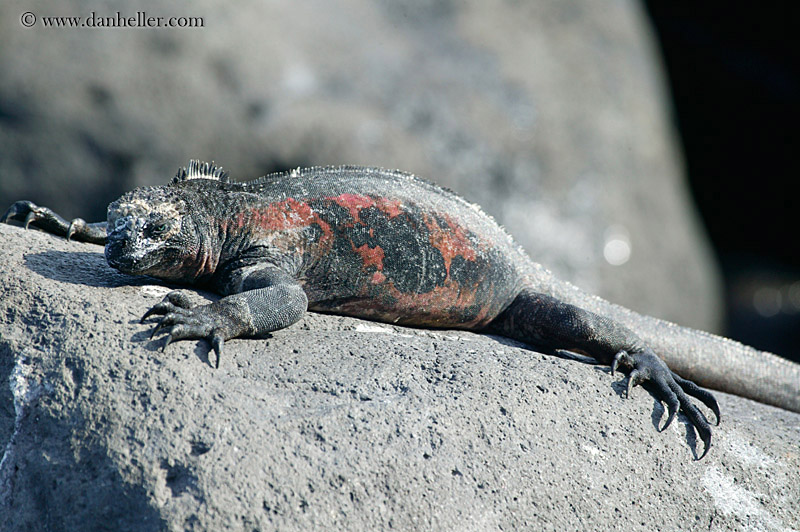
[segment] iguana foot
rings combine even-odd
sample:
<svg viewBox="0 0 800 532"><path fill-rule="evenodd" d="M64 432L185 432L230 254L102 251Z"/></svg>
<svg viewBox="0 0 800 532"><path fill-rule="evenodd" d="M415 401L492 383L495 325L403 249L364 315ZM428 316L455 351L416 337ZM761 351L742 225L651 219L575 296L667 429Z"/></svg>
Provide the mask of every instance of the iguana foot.
<svg viewBox="0 0 800 532"><path fill-rule="evenodd" d="M640 384L644 385L654 392L657 398L666 403L668 411L668 418L661 431L665 429L670 425L679 409L684 412L704 443L705 447L703 452L697 459L702 459L708 451L711 445L711 429L708 421L701 411L693 404L689 396L697 398L713 411L719 425L720 417L720 411L716 400L711 393L701 388L692 382L682 378L671 371L663 361L649 349L642 352L631 354L625 351L621 351L615 356L611 367L612 375L621 367L629 371L627 383L627 396L632 388Z"/></svg>
<svg viewBox="0 0 800 532"><path fill-rule="evenodd" d="M23 200L14 202L0 219L0 223L5 223L9 220L15 220L22 221L25 228L27 229L31 223L48 230L48 231L61 236L67 236L67 231L70 224L60 216L49 208L36 205L32 202Z"/></svg>
<svg viewBox="0 0 800 532"><path fill-rule="evenodd" d="M216 368L219 368L220 361L222 354L224 341L242 334L247 329L233 317L235 313L235 302L225 299L206 305L192 306L191 300L184 292L174 291L167 294L162 301L147 311L141 319L142 324L148 317L155 315L163 316L160 320L151 334L151 338L163 330L167 335L166 340L162 347L162 352L172 342L185 339L205 339L209 341L216 355Z"/></svg>
<svg viewBox="0 0 800 532"><path fill-rule="evenodd" d="M66 237L69 241L74 237L78 240L104 245L106 241L105 222L89 224L81 218L75 218L69 222L49 208L39 206L29 201L24 200L13 203L0 219L0 223L5 223L9 220L15 220L22 221L26 230L32 224L52 234Z"/></svg>

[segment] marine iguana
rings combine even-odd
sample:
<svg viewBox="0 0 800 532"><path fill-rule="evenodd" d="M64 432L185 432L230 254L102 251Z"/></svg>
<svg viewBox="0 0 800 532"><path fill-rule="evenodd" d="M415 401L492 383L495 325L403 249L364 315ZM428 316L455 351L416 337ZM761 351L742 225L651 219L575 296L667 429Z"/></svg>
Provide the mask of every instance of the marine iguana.
<svg viewBox="0 0 800 532"><path fill-rule="evenodd" d="M23 200L13 204L0 220L17 219L52 233L105 246L105 258L110 266L122 272L209 288L225 297L210 304L193 307L185 292L173 291L141 317L162 316L152 333L166 333L164 348L175 340L207 339L215 351L218 368L226 339L257 336L289 326L307 310L333 313L410 326L465 329L513 338L548 353L579 352L628 373L627 390L642 383L667 405L669 426L678 410L683 411L704 442L703 458L711 444L711 426L690 395L712 409L719 424L720 410L713 395L692 382L800 412L800 366L726 339L640 315L579 290L531 260L504 230L477 206L449 191L404 172L355 166L315 167L268 175L249 182L234 182L219 165L192 160L168 185L131 190L109 205L107 222L87 223L79 218L69 222L47 208Z"/></svg>

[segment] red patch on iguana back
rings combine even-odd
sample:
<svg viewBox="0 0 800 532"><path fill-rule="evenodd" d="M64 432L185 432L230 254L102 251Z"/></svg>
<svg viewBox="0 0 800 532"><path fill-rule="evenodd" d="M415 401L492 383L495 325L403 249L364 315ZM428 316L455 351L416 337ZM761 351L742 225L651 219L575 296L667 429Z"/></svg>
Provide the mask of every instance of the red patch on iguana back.
<svg viewBox="0 0 800 532"><path fill-rule="evenodd" d="M379 271L383 269L383 260L385 256L382 248L378 246L373 248L370 247L366 244L353 249L361 257L364 268L373 266Z"/></svg>
<svg viewBox="0 0 800 532"><path fill-rule="evenodd" d="M384 198L375 198L365 195L344 193L339 196L328 198L338 205L348 210L354 223L363 223L360 219L360 211L367 208L376 208L387 215L389 219L399 215L403 212L402 205L399 200L391 200Z"/></svg>
<svg viewBox="0 0 800 532"><path fill-rule="evenodd" d="M293 198L288 198L280 202L270 204L265 207L258 207L250 209L237 215L236 221L237 227L244 227L250 225L261 228L270 233L279 232L307 227L313 225L318 225L323 233L321 241L327 240L333 237L330 225L326 222L306 203Z"/></svg>
<svg viewBox="0 0 800 532"><path fill-rule="evenodd" d="M372 284L380 284L384 282L386 278L382 271L384 267L383 261L385 257L383 249L379 246L373 248L366 244L353 248L355 253L359 255L362 261L362 268L365 270L370 267L374 267L376 270L369 279Z"/></svg>
<svg viewBox="0 0 800 532"><path fill-rule="evenodd" d="M464 229L452 221L449 216L443 216L447 227L441 227L436 219L425 216L425 223L429 231L429 241L432 246L439 250L444 260L446 271L449 277L451 261L457 256L462 256L465 260L472 261L476 261L476 251L473 245L467 237Z"/></svg>

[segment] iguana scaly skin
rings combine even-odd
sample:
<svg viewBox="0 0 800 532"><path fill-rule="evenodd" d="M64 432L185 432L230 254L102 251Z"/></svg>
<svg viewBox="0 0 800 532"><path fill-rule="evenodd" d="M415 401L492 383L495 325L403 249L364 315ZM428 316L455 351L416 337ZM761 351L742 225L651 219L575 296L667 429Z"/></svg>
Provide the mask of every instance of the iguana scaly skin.
<svg viewBox="0 0 800 532"><path fill-rule="evenodd" d="M68 222L50 210L25 201L14 203L1 220L20 219L69 238L104 244L107 263L122 272L206 287L226 297L214 303L193 307L184 293L172 292L143 316L163 315L154 332L166 331L165 346L174 340L208 338L220 361L224 341L234 337L262 335L293 324L309 309L411 326L464 329L494 333L520 340L547 352L576 351L629 373L628 388L643 383L668 407L667 427L679 409L685 413L705 443L704 456L710 446L711 432L707 419L688 397L696 397L720 417L716 399L691 381L800 412L800 366L728 340L636 314L587 294L556 278L529 258L491 217L455 194L403 172L351 166L307 168L237 184L215 165L192 160L167 186L135 189L109 205L107 223L88 224L80 219Z"/></svg>

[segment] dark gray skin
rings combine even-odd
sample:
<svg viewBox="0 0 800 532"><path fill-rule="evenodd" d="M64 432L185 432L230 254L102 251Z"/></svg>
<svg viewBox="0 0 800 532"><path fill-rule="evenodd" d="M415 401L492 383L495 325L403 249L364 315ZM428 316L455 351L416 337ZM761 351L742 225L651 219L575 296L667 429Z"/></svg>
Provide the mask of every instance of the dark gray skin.
<svg viewBox="0 0 800 532"><path fill-rule="evenodd" d="M640 315L587 294L555 277L528 257L490 216L451 192L402 172L360 167L309 168L241 183L230 182L226 173L214 165L192 160L167 186L135 189L109 205L107 222L89 224L79 218L68 222L48 209L23 200L12 205L0 221L16 219L66 237L104 245L107 262L118 271L208 288L224 296L214 303L193 307L184 292L171 292L142 317L162 316L153 333L165 332L166 344L183 339L208 339L220 361L225 339L263 335L295 323L306 310L334 313L409 326L465 329L511 337L548 353L579 352L628 373L628 390L641 383L668 406L667 427L679 409L685 413L705 444L701 459L712 444L709 422L689 397L697 398L721 418L715 398L693 382L800 412L800 367L785 360L718 337Z"/></svg>

